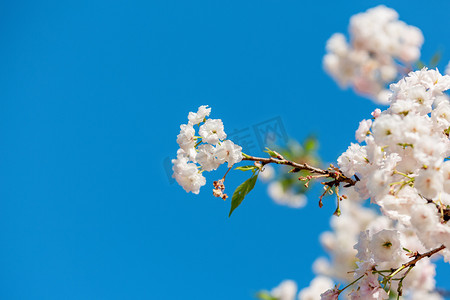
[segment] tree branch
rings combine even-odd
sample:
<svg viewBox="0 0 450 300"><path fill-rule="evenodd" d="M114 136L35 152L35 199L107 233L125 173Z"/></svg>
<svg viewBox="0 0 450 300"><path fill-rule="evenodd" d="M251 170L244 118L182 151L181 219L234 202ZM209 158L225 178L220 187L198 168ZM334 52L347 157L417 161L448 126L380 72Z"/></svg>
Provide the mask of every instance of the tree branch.
<svg viewBox="0 0 450 300"><path fill-rule="evenodd" d="M397 274L403 270L411 266L415 266L416 263L422 259L426 257L430 257L435 254L446 248L446 246L445 245L441 245L441 246L435 249L434 249L422 254L417 253L412 260L404 264L400 267L394 270L393 271L393 272L387 277L392 278Z"/></svg>
<svg viewBox="0 0 450 300"><path fill-rule="evenodd" d="M264 165L272 163L289 166L293 168L292 172L298 172L302 170L308 171L314 174L323 175L320 177L327 177L333 180L325 183L323 183L331 187L333 186L337 186L341 183L346 183L346 187L355 185L358 180L346 177L338 168L332 166L325 170L315 167L311 166L306 163L298 163L291 161L287 160L277 152L272 151L276 153L277 157L264 158L256 157L248 155L244 155L243 160L259 162Z"/></svg>

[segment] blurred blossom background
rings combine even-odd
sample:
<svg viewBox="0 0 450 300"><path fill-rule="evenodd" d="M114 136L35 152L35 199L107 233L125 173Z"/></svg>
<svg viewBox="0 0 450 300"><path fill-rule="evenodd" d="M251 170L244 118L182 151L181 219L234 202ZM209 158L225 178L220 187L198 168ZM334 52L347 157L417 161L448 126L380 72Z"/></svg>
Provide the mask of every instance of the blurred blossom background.
<svg viewBox="0 0 450 300"><path fill-rule="evenodd" d="M212 181L223 177L226 167L207 175L207 183L198 195L188 194L173 181L170 160L176 156L179 125L187 122L187 114L202 105L213 107L210 117L223 119L226 133L247 153L262 156L264 147L277 142L288 148L290 138L301 142L313 135L318 139L317 152L324 163L333 163L355 138L354 133L362 119L367 119L378 105L348 89L343 91L324 71L322 65L326 42L334 32L346 34L350 16L383 3L378 1L315 2L285 1L7 1L0 4L0 299L252 299L259 290L272 288L285 279L295 280L302 289L313 279L312 262L324 253L319 242L319 234L329 228L329 219L335 208L334 197L324 198L324 208L318 208L319 185L314 186L305 199L300 199L296 208L278 204L269 197L266 184L260 181L229 219L230 202L212 197ZM421 29L424 37L421 60L428 63L436 52L442 53L438 67L442 72L450 59L450 41L448 37L450 1L389 1L386 5L396 10L402 20ZM437 286L449 290L450 266L438 264ZM247 174L236 171L227 175L226 192L231 193L237 185L247 178Z"/></svg>

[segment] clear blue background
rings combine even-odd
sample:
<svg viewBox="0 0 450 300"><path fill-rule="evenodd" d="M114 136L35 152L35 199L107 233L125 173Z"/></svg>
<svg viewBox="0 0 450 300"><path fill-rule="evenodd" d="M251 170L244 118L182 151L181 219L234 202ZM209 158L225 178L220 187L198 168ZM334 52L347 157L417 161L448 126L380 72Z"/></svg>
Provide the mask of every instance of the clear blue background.
<svg viewBox="0 0 450 300"><path fill-rule="evenodd" d="M251 299L257 290L274 288L283 278L294 279L304 288L313 277L311 262L322 253L317 235L328 227L328 219L334 208L334 201L326 201L324 209L317 208L316 194L310 196L309 206L299 211L275 205L266 195L266 188L261 182L231 218L227 218L230 202L211 197L211 181L222 176L224 168L211 175L200 195L187 194L169 179L163 162L176 155L176 137L189 112L206 103L213 108L212 117L223 119L227 131L244 128L279 115L289 135L300 140L313 131L321 140L321 156L332 163L354 138L354 132L360 120L369 116L375 105L349 91L341 91L320 67L326 41L333 32L346 32L350 16L377 5L378 1L178 1L79 1L1 1L0 9L0 299ZM389 1L387 5L399 11L401 19L422 29L425 37L422 57L427 61L437 49L443 51L441 69L450 58L449 26L450 1ZM448 288L449 267L440 267L439 286ZM227 180L229 192L245 177L235 172Z"/></svg>

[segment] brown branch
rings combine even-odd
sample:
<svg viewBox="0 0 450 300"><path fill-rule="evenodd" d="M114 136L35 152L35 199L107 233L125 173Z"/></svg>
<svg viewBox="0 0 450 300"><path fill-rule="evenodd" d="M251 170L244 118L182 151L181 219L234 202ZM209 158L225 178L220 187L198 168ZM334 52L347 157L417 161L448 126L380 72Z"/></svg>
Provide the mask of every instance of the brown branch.
<svg viewBox="0 0 450 300"><path fill-rule="evenodd" d="M303 170L309 171L314 174L324 175L320 177L327 177L333 180L323 184L330 186L337 186L341 183L347 183L346 187L355 185L358 180L346 177L342 172L342 171L335 167L331 167L326 170L311 166L306 163L298 163L291 161L287 160L279 154L275 152L277 155L277 157L263 158L246 155L243 158L243 160L259 162L263 164L263 165L272 163L289 166L293 168L292 172L297 172Z"/></svg>
<svg viewBox="0 0 450 300"><path fill-rule="evenodd" d="M429 251L425 253L421 254L418 253L414 255L414 259L404 264L400 267L394 270L393 271L393 272L387 277L392 278L397 274L403 270L411 266L415 266L416 263L422 259L426 257L430 257L435 254L446 248L446 246L445 245L441 245L441 246L435 249Z"/></svg>
<svg viewBox="0 0 450 300"><path fill-rule="evenodd" d="M417 254L414 259L404 264L405 267L410 267L408 266L414 265L420 260L426 257L430 257L435 254L446 248L446 246L445 245L441 245L441 246L435 249L434 249L422 254Z"/></svg>

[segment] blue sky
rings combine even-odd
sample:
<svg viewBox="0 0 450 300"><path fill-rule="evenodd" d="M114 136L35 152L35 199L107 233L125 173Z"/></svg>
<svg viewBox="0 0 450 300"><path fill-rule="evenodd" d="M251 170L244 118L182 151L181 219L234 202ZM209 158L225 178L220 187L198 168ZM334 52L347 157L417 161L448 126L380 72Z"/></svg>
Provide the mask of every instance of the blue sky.
<svg viewBox="0 0 450 300"><path fill-rule="evenodd" d="M317 235L328 228L328 219L335 206L330 199L321 210L317 207L315 194L311 194L307 208L295 210L275 205L266 195L266 187L260 183L232 217L228 218L229 203L213 197L208 184L199 195L187 194L169 179L165 162L176 155L176 137L189 112L204 104L212 106L212 117L223 119L227 132L246 128L278 116L290 136L301 140L313 131L319 136L323 160L331 162L353 141L358 122L377 106L349 91L341 91L320 67L326 41L333 32L346 32L350 16L381 3L377 1L179 1L4 1L0 5L0 206L0 299L251 299L256 290L272 288L285 278L295 279L303 288L313 277L311 262L322 253ZM422 56L426 62L437 49L443 52L443 62L450 60L448 1L390 1L385 4L396 9L404 21L422 29L425 39ZM450 273L448 265L441 265L439 286L450 288L445 279ZM244 179L242 174L233 173L226 178L230 189ZM207 179L209 184L225 171L221 169Z"/></svg>

